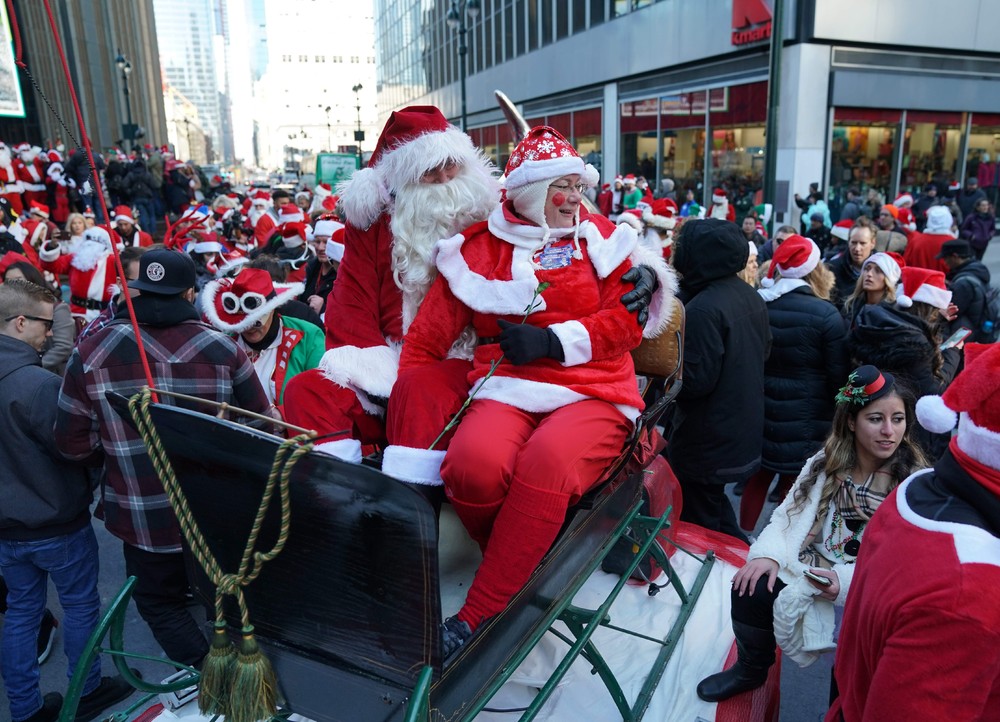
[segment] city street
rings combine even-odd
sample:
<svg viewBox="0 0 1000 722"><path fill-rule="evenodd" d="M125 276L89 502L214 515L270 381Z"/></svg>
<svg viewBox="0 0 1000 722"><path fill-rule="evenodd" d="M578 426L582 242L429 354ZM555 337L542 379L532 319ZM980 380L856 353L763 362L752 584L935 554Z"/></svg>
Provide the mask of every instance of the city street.
<svg viewBox="0 0 1000 722"><path fill-rule="evenodd" d="M831 658L825 657L810 667L801 670L791 661L782 665L782 689L781 722L814 722L821 719L826 709L826 691L829 686ZM105 608L118 592L125 577L120 543L105 531L102 524L97 522L95 527L101 548L101 574L100 589L102 604ZM135 610L134 605L130 605L125 636L128 650L155 656L161 654L148 629ZM51 658L42 668L42 691L64 691L66 684L66 662L62 647L62 635L58 633ZM1000 278L1000 242L995 238L984 259L994 279ZM157 679L166 676L169 670L150 662L139 662L134 665L146 678ZM0 700L0 722L10 722L5 693ZM61 618L57 596L50 584L49 607ZM773 505L767 504L761 518L757 531L766 523ZM104 674L113 674L113 666L105 660ZM731 497L735 505L739 498Z"/></svg>

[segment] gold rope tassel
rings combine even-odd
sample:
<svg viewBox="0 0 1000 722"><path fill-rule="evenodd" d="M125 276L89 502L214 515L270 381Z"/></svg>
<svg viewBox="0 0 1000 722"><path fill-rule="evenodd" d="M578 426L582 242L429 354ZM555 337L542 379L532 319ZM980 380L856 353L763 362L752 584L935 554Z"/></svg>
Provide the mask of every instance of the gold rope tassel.
<svg viewBox="0 0 1000 722"><path fill-rule="evenodd" d="M277 680L271 664L260 648L253 634L254 629L252 625L243 627L240 647L236 655L232 675L231 693L228 712L226 716L227 722L257 722L271 718L277 711Z"/></svg>
<svg viewBox="0 0 1000 722"><path fill-rule="evenodd" d="M202 713L208 715L218 714L227 716L236 657L236 651L226 631L226 623L218 619L214 625L214 632L210 649L203 662L199 690L199 708Z"/></svg>

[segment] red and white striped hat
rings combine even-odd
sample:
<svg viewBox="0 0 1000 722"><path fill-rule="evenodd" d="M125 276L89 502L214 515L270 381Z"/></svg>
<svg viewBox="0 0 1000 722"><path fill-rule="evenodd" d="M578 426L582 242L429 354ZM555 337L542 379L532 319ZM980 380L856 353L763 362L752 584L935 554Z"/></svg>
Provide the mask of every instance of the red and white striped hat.
<svg viewBox="0 0 1000 722"><path fill-rule="evenodd" d="M952 293L946 286L944 273L940 271L927 269L914 266L906 266L901 272L899 288L900 292L897 296L897 305L904 308L911 307L913 302L922 302L943 310L948 308L952 298Z"/></svg>
<svg viewBox="0 0 1000 722"><path fill-rule="evenodd" d="M774 285L774 277L775 270L780 271L782 278L802 279L817 267L820 261L821 254L817 245L811 239L795 234L786 238L775 251L766 277L761 282L762 287L769 288Z"/></svg>

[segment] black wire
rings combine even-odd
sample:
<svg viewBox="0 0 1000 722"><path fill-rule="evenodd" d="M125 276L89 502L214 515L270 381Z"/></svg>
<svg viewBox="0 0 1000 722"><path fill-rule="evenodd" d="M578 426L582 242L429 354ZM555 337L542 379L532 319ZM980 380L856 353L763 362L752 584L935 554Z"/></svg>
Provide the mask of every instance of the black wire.
<svg viewBox="0 0 1000 722"><path fill-rule="evenodd" d="M482 711L486 712L495 713L515 713L527 711L529 707L513 708L494 708L484 707Z"/></svg>

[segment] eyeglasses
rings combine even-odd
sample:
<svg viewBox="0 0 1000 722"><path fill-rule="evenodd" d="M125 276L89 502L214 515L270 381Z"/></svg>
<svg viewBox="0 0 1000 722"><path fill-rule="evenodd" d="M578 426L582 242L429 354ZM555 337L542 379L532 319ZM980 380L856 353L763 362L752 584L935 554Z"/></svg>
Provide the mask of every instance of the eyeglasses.
<svg viewBox="0 0 1000 722"><path fill-rule="evenodd" d="M25 314L15 314L4 319L5 322L9 322L14 319L20 317L30 320L36 321L45 324L47 332L51 330L53 325L54 320Z"/></svg>
<svg viewBox="0 0 1000 722"><path fill-rule="evenodd" d="M587 184L581 183L573 184L562 185L552 184L547 187L551 190L556 190L561 192L568 193L575 189L579 193L582 195L588 188Z"/></svg>

